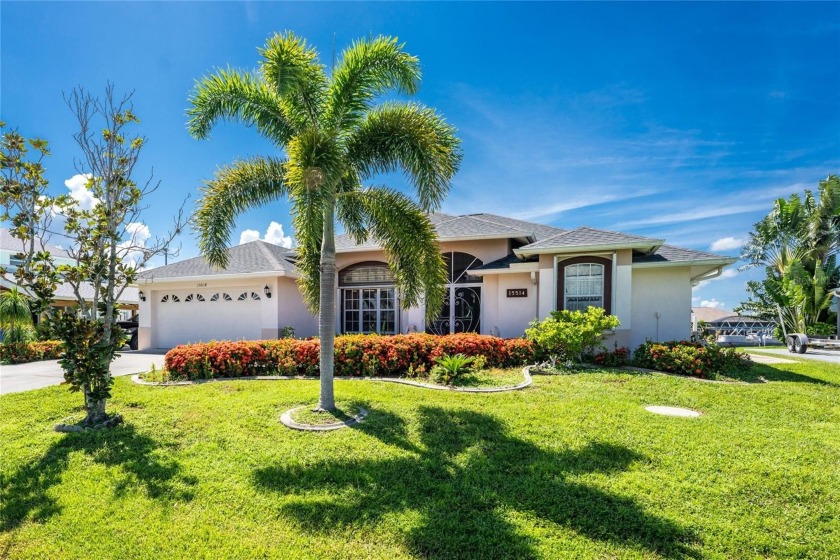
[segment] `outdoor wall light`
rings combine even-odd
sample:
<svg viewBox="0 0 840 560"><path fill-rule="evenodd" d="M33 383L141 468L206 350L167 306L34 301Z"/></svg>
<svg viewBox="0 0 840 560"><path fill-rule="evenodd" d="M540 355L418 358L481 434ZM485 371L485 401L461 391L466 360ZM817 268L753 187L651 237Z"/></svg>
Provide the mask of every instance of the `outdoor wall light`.
<svg viewBox="0 0 840 560"><path fill-rule="evenodd" d="M266 296L266 297L270 299L272 296L272 294L269 286L267 284L264 288L264 292Z"/></svg>
<svg viewBox="0 0 840 560"><path fill-rule="evenodd" d="M147 300L143 291L139 291L138 294L139 299L144 302Z"/></svg>

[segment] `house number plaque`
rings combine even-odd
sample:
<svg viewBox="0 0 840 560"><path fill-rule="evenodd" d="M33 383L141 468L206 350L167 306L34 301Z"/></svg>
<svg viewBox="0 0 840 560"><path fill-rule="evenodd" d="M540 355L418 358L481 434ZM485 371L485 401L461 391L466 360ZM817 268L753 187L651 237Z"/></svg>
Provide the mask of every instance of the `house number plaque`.
<svg viewBox="0 0 840 560"><path fill-rule="evenodd" d="M507 289L506 294L508 298L527 297L527 289Z"/></svg>

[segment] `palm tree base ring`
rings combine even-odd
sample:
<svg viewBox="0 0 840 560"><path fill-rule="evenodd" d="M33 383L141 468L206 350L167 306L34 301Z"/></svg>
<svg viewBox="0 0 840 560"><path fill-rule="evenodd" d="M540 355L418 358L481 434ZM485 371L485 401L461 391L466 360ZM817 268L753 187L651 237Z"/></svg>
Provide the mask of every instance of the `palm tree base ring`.
<svg viewBox="0 0 840 560"><path fill-rule="evenodd" d="M361 422L365 419L368 414L366 409L359 407L359 412L351 418L345 421L321 425L303 424L292 419L292 413L309 405L304 405L288 410L282 414L280 420L282 424L292 429L304 431L331 431L352 426Z"/></svg>

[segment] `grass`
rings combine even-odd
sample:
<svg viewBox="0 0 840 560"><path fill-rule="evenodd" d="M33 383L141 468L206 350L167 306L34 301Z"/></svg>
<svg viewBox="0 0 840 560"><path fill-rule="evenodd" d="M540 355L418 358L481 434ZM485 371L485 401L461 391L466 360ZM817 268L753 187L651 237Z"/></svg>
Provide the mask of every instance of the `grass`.
<svg viewBox="0 0 840 560"><path fill-rule="evenodd" d="M455 379L452 385L456 387L483 388L515 386L525 381L521 368L509 369L491 368L473 372L470 372Z"/></svg>
<svg viewBox="0 0 840 560"><path fill-rule="evenodd" d="M327 434L288 430L277 421L284 410L317 400L317 381L234 381L175 387L147 387L118 377L109 409L124 415L126 424L106 431L61 435L50 430L55 422L80 411L81 397L60 386L2 397L0 409L0 557L19 558L582 558L840 558L840 367L828 364L799 362L754 368L771 383L743 385L706 384L690 379L625 372L588 372L559 376L536 376L533 386L523 391L494 394L463 394L366 381L336 381L338 399L359 404L371 412L363 424ZM705 413L695 420L648 414L643 407L654 404L688 407Z"/></svg>
<svg viewBox="0 0 840 560"><path fill-rule="evenodd" d="M296 410L290 415L293 420L299 423L318 426L340 423L350 420L361 412L358 403L338 400L336 403L336 410L331 412L320 410L315 410L314 405L301 407Z"/></svg>

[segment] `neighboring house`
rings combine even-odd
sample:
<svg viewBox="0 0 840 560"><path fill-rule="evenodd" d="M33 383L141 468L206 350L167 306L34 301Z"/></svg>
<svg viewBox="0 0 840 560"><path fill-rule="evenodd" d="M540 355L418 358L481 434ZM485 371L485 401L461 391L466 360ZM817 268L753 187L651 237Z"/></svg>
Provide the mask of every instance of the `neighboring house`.
<svg viewBox="0 0 840 560"><path fill-rule="evenodd" d="M18 257L24 247L20 239L12 237L7 228L0 228L0 268L5 269L6 273L0 275L0 291L6 291L18 285L13 272L23 263ZM121 310L121 319L127 318L137 311L139 301L137 294L137 288L129 286L124 291L118 303ZM63 283L58 285L54 297L54 307L65 307L75 305L77 300L72 288L69 284ZM46 244L45 248L51 255L56 265L66 264L72 266L75 262L68 252L60 247L50 244ZM82 284L79 289L84 300L90 301L93 296L93 287L89 284ZM25 288L19 287L22 292L29 295ZM41 250L40 244L36 242L36 250Z"/></svg>
<svg viewBox="0 0 840 560"><path fill-rule="evenodd" d="M583 227L571 231L490 214L462 215L431 214L448 269L448 296L436 320L426 324L424 308L401 309L383 251L373 240L358 245L346 234L336 238L338 275L337 290L337 330L341 333L361 332L402 333L415 331L437 333L476 332L507 337L521 336L531 320L545 317L555 309L585 309L590 305L602 307L620 319L621 325L608 339L608 345L635 346L647 339L660 340L689 338L691 325L691 287L701 280L715 276L737 259L666 245L663 240ZM259 240L230 248L227 270L214 270L200 257L142 272L137 283L140 290L140 348L167 348L193 340L275 338L284 326L293 326L298 336L317 335L317 318L308 312L297 289L294 252Z"/></svg>

